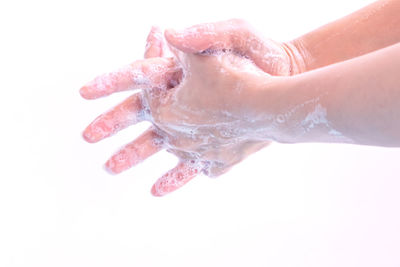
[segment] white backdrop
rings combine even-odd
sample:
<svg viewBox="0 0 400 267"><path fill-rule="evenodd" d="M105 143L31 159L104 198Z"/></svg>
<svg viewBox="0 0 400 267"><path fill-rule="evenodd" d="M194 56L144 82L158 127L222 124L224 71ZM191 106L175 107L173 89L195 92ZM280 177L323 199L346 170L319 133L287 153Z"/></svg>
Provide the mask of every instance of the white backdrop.
<svg viewBox="0 0 400 267"><path fill-rule="evenodd" d="M0 115L1 121L0 158L0 266L75 266L142 266L208 266L288 266L400 266L400 176L400 149L321 144L281 145L275 144L250 157L218 180L199 176L177 192L161 198L151 197L150 187L157 178L176 164L177 160L172 154L161 152L137 167L117 176L111 176L102 169L102 164L122 145L132 140L148 127L148 123L141 123L97 144L84 143L80 133L96 116L124 99L129 92L94 101L83 100L78 93L79 88L98 74L112 70L142 57L147 33L152 25L181 28L194 24L238 17L247 20L267 36L284 42L368 4L372 1L353 0L347 1L295 0L265 1L254 0L238 1L134 1L83 1L6 1L0 3Z"/></svg>

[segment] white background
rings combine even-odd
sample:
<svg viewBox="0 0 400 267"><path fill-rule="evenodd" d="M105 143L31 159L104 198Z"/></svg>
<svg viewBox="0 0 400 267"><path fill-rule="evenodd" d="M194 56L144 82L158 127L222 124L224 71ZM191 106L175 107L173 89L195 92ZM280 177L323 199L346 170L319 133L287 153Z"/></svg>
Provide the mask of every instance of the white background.
<svg viewBox="0 0 400 267"><path fill-rule="evenodd" d="M175 266L280 266L400 266L400 176L400 149L325 144L273 145L252 156L217 180L199 176L180 190L163 198L151 197L150 187L157 178L176 164L177 158L163 151L136 167L118 176L111 176L102 169L102 164L122 145L132 140L149 126L145 123L134 126L109 139L96 144L85 143L81 137L82 130L96 116L124 99L129 93L120 93L104 99L89 101L80 98L79 88L98 74L113 70L143 56L146 35L152 26L183 28L192 24L239 17L247 20L266 36L281 41L289 40L372 2L359 0L339 1L306 0L252 1L134 1L13 1L0 2L0 111L1 121L0 158L0 266L76 266Z"/></svg>

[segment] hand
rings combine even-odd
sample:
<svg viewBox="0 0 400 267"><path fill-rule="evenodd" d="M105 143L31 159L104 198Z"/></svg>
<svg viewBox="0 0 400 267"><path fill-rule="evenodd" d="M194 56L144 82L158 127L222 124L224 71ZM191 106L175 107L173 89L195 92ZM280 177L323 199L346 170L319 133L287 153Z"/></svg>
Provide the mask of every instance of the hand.
<svg viewBox="0 0 400 267"><path fill-rule="evenodd" d="M198 53L209 50L229 50L240 55L250 58L260 69L272 75L279 76L285 76L297 74L305 71L304 58L305 54L298 50L298 46L292 45L290 42L286 43L281 43L268 39L263 38L253 27L243 20L237 19L196 25L179 32L171 29L165 31L165 35L168 42L180 50L189 53Z"/></svg>
<svg viewBox="0 0 400 267"><path fill-rule="evenodd" d="M111 135L128 126L143 120L151 121L154 125L134 141L124 147L107 161L106 166L112 173L118 173L131 167L164 148L178 156L181 160L177 166L159 179L152 188L153 195L163 195L180 187L201 172L209 176L218 176L250 154L269 144L269 142L255 135L248 135L253 131L250 114L252 98L249 88L256 88L252 83L266 75L247 60L230 54L222 54L215 56L188 55L175 51L179 59L155 57L137 61L118 71L100 76L81 89L81 95L88 99L98 98L118 91L141 88L142 92L134 94L125 101L99 117L87 127L82 136L89 142L96 142ZM164 54L162 39L156 38L158 30L154 29L149 36L146 57Z"/></svg>

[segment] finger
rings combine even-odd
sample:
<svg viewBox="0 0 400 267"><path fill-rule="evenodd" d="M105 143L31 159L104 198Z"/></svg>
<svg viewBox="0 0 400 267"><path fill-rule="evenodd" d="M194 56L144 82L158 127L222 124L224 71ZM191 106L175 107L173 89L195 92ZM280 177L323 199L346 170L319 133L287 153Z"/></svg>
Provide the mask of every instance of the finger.
<svg viewBox="0 0 400 267"><path fill-rule="evenodd" d="M151 193L155 196L162 196L176 190L184 185L192 179L198 174L200 173L201 169L200 165L193 163L189 161L183 161L185 162L180 162L177 166L169 171L156 181L156 182L151 189Z"/></svg>
<svg viewBox="0 0 400 267"><path fill-rule="evenodd" d="M174 60L171 58L164 58L156 57L158 58L153 58L135 61L131 64L116 71L101 75L96 78L81 88L80 91L81 96L87 99L93 99L109 95L116 92L137 89L142 89L148 87L167 87L171 76L178 70Z"/></svg>
<svg viewBox="0 0 400 267"><path fill-rule="evenodd" d="M83 138L88 142L92 143L97 142L112 135L125 128L129 126L137 123L144 120L146 116L147 112L142 102L142 96L140 93L136 93L126 99L126 100L114 107L109 111L99 116L84 130L83 134Z"/></svg>
<svg viewBox="0 0 400 267"><path fill-rule="evenodd" d="M163 148L163 141L162 136L158 134L154 127L151 127L147 130L140 136L132 142L126 145L116 153L106 162L105 167L109 172L113 174L117 174L128 169L137 164L141 162L159 151Z"/></svg>
<svg viewBox="0 0 400 267"><path fill-rule="evenodd" d="M160 27L153 26L147 38L146 42L146 46L144 56L144 58L161 57L163 57L163 38Z"/></svg>
<svg viewBox="0 0 400 267"><path fill-rule="evenodd" d="M180 50L187 53L197 53L211 48L214 49L237 49L242 47L243 42L247 40L248 34L247 28L250 27L244 21L236 19L211 23L198 24L181 31L176 31L171 29L165 30L165 37L168 42Z"/></svg>

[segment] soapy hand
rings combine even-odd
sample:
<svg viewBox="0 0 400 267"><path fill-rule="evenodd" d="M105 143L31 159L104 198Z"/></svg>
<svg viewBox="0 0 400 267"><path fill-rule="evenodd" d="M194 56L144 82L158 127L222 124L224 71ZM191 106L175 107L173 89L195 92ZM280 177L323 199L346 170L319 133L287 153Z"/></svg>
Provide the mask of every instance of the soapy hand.
<svg viewBox="0 0 400 267"><path fill-rule="evenodd" d="M139 60L117 71L100 76L80 89L80 94L88 100L108 95L122 90L143 89L109 111L99 116L84 130L83 137L89 142L97 142L131 125L144 120L150 121L154 124L138 138L121 149L107 161L106 166L112 173L119 173L135 165L163 149L173 153L180 158L179 164L160 178L153 186L151 191L153 195L160 196L179 188L200 173L214 177L224 173L247 156L269 144L267 136L259 132L261 119L265 125L267 117L257 120L258 113L253 109L257 85L268 76L248 59L236 55L231 51L224 53L215 50L213 55L202 55L186 53L173 49L174 57L163 57L166 48L159 29L153 28L149 35L144 60Z"/></svg>
<svg viewBox="0 0 400 267"><path fill-rule="evenodd" d="M297 74L305 71L304 58L306 54L290 42L277 42L271 39L265 38L253 28L250 24L243 20L239 19L233 19L229 20L210 23L205 23L192 26L181 31L176 31L172 29L166 29L165 35L168 42L182 51L189 53L198 53L209 50L231 51L244 56L250 59L261 69L267 73L277 76L287 76Z"/></svg>

